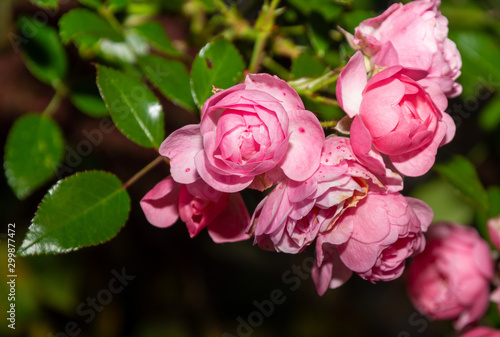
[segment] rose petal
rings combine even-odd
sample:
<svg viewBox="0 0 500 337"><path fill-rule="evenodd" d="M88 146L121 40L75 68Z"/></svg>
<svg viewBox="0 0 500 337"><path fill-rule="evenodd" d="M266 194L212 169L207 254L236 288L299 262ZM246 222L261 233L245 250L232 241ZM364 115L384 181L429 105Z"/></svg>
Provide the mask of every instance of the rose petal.
<svg viewBox="0 0 500 337"><path fill-rule="evenodd" d="M445 122L439 121L436 133L431 143L426 146L404 154L391 156L389 157L395 168L404 175L414 177L420 176L428 172L435 162L435 158L437 151L437 149L446 135L447 131L447 126Z"/></svg>
<svg viewBox="0 0 500 337"><path fill-rule="evenodd" d="M203 144L200 132L200 125L187 125L182 128L175 131L164 140L159 149L159 153L163 156L170 158L170 171L173 179L179 183L186 184L195 182L199 177L194 160L197 153L203 150Z"/></svg>
<svg viewBox="0 0 500 337"><path fill-rule="evenodd" d="M352 271L350 270L342 263L334 246L328 245L328 248L323 248L326 250L323 262L319 265L314 263L311 273L312 278L316 287L317 293L321 296L325 293L328 288L334 289L344 284L352 275Z"/></svg>
<svg viewBox="0 0 500 337"><path fill-rule="evenodd" d="M365 244L351 238L347 243L343 244L338 247L339 254L342 261L346 266L348 268L357 273L362 273L367 271L373 267L380 253L380 248L378 244Z"/></svg>
<svg viewBox="0 0 500 337"><path fill-rule="evenodd" d="M405 197L407 201L409 206L412 208L420 222L422 231L422 232L426 232L433 219L434 213L432 209L424 202L418 199L409 197Z"/></svg>
<svg viewBox="0 0 500 337"><path fill-rule="evenodd" d="M202 150L194 157L195 161L199 174L204 181L209 185L215 189L222 192L229 193L238 192L244 189L250 185L254 177L252 176L247 176L241 177L234 175L222 175L215 172L212 168L206 157L206 155Z"/></svg>
<svg viewBox="0 0 500 337"><path fill-rule="evenodd" d="M178 184L169 176L157 184L141 199L140 204L143 211L148 221L154 226L164 228L173 225L179 217L178 209L179 197L179 190L181 185Z"/></svg>
<svg viewBox="0 0 500 337"><path fill-rule="evenodd" d="M242 241L250 238L250 235L246 234L245 230L249 223L250 219L248 212L241 196L239 193L234 193L229 196L229 204L222 213L209 224L208 225L208 232L214 242L218 243Z"/></svg>
<svg viewBox="0 0 500 337"><path fill-rule="evenodd" d="M500 250L500 216L497 216L497 217L489 219L487 223L490 240L497 249Z"/></svg>
<svg viewBox="0 0 500 337"><path fill-rule="evenodd" d="M356 116L351 126L351 133L357 135L351 138L351 144L353 151L356 155L361 163L365 166L370 168L371 172L376 174L385 175L386 169L381 156L372 146L372 142L370 134L368 130L363 123L360 117Z"/></svg>
<svg viewBox="0 0 500 337"><path fill-rule="evenodd" d="M290 121L289 132L290 136L288 149L283 160L279 166L283 169L285 175L291 179L298 181L303 181L310 177L316 170L319 167L321 151L325 137L324 132L318 120L311 111L304 110L289 111Z"/></svg>
<svg viewBox="0 0 500 337"><path fill-rule="evenodd" d="M249 74L246 76L245 83L246 89L251 90L256 90L268 93L280 101L285 110L291 110L304 109L303 103L300 97L293 88L290 87L286 81L280 79L276 76L272 76L268 74L262 73L260 74Z"/></svg>
<svg viewBox="0 0 500 337"><path fill-rule="evenodd" d="M358 114L362 99L362 93L367 83L367 75L365 66L363 53L359 51L352 56L347 64L340 74L337 82L336 91L336 96L341 107L345 111L349 117L353 117Z"/></svg>

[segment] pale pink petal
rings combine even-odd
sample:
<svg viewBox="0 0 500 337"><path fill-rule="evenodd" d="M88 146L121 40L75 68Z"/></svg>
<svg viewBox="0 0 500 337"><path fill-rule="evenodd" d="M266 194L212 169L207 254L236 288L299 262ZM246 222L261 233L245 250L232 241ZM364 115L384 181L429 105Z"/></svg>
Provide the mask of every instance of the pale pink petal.
<svg viewBox="0 0 500 337"><path fill-rule="evenodd" d="M491 293L490 297L490 301L491 301L498 304L500 303L500 287L498 287Z"/></svg>
<svg viewBox="0 0 500 337"><path fill-rule="evenodd" d="M476 244L472 253L477 269L483 274L485 278L490 279L493 277L494 270L493 262L493 258L489 247L487 243L483 241L481 241Z"/></svg>
<svg viewBox="0 0 500 337"><path fill-rule="evenodd" d="M293 88L290 87L286 81L280 79L276 76L272 76L268 74L262 73L260 74L248 74L245 80L245 85L247 90L258 90L267 93L271 95L281 102L281 105L287 110L301 110L305 108L300 97Z"/></svg>
<svg viewBox="0 0 500 337"><path fill-rule="evenodd" d="M205 101L202 108L201 117L201 132L204 133L215 128L216 124L217 124L217 120L214 116L207 113L209 108L220 103L222 101L223 103L227 96L236 91L245 89L245 84L239 84L219 92L213 95Z"/></svg>
<svg viewBox="0 0 500 337"><path fill-rule="evenodd" d="M441 89L440 86L435 83L435 81L432 81L426 78L424 79L418 81L418 82L430 96L440 111L444 112L446 109L448 105L448 100L446 96Z"/></svg>
<svg viewBox="0 0 500 337"><path fill-rule="evenodd" d="M250 238L250 236L244 232L249 223L250 219L248 212L241 196L239 193L234 193L229 196L229 204L224 211L208 225L208 232L214 242L218 243L242 241Z"/></svg>
<svg viewBox="0 0 500 337"><path fill-rule="evenodd" d="M252 176L247 176L241 177L234 175L222 175L215 172L206 158L206 154L203 152L199 152L195 157L195 161L199 174L204 181L209 185L215 189L222 192L229 193L238 192L244 189L250 185L254 177Z"/></svg>
<svg viewBox="0 0 500 337"><path fill-rule="evenodd" d="M174 224L179 218L178 208L179 198L179 190L181 185L178 184L169 176L157 184L141 199L140 204L143 211L148 221L153 225L157 227L168 227Z"/></svg>
<svg viewBox="0 0 500 337"><path fill-rule="evenodd" d="M432 209L424 202L418 199L409 197L405 197L407 201L409 206L412 208L420 222L421 226L423 232L428 231L427 230L433 219L434 213Z"/></svg>
<svg viewBox="0 0 500 337"><path fill-rule="evenodd" d="M347 114L349 117L353 117L360 112L359 110L362 99L362 93L367 83L367 75L365 66L363 53L358 50L351 58L340 74L337 82L336 91L336 96L339 103L342 108Z"/></svg>
<svg viewBox="0 0 500 337"><path fill-rule="evenodd" d="M444 122L440 121L432 142L426 146L404 154L391 156L390 159L395 168L404 175L414 177L420 176L428 172L435 162L435 158L437 151L437 149L446 135L447 131L447 126Z"/></svg>
<svg viewBox="0 0 500 337"><path fill-rule="evenodd" d="M400 194L390 195L382 195L379 197L378 195L368 194L364 199L359 202L356 208L351 208L346 212L354 212L355 216L354 225L354 229L351 238L364 244L379 243L391 233L391 224L389 221L387 212L388 206L386 203L391 202L397 202L396 197ZM390 201L386 199L390 197Z"/></svg>
<svg viewBox="0 0 500 337"><path fill-rule="evenodd" d="M314 263L311 273L313 281L316 287L317 293L321 296L325 293L328 288L334 289L344 284L352 275L352 271L350 270L342 263L334 246L328 245L328 248L321 248L326 250L324 253L324 258L321 264Z"/></svg>
<svg viewBox="0 0 500 337"><path fill-rule="evenodd" d="M454 138L456 130L456 126L454 121L453 120L450 115L449 116L446 112L442 112L442 122L446 124L446 134L441 143L439 146L442 146L448 143Z"/></svg>
<svg viewBox="0 0 500 337"><path fill-rule="evenodd" d="M405 87L403 83L396 79L392 79L387 83L384 82L385 86L376 87L364 94L362 102L360 106L360 115L365 125L369 130L373 138L379 137L392 131L398 125L400 112L398 104L402 99L405 94Z"/></svg>
<svg viewBox="0 0 500 337"><path fill-rule="evenodd" d="M177 183L187 184L195 182L199 177L195 164L194 159L197 153L203 150L203 144L200 132L200 125L187 125L182 128L175 131L164 140L159 149L159 153L163 156L170 158L170 171L173 178Z"/></svg>
<svg viewBox="0 0 500 337"><path fill-rule="evenodd" d="M490 240L497 249L500 250L500 216L497 216L497 217L489 219L487 223Z"/></svg>
<svg viewBox="0 0 500 337"><path fill-rule="evenodd" d="M342 27L338 26L337 25L337 29L345 36L346 40L351 48L355 50L359 50L360 48L359 46L354 43L354 36L350 33L343 29Z"/></svg>
<svg viewBox="0 0 500 337"><path fill-rule="evenodd" d="M356 116L351 126L351 144L353 151L356 155L362 164L363 164L367 167L370 167L370 171L376 174L386 175L386 169L381 156L372 146L372 140L369 132L363 123L360 117Z"/></svg>
<svg viewBox="0 0 500 337"><path fill-rule="evenodd" d="M324 132L318 120L312 112L304 110L289 111L290 120L289 133L290 135L288 149L283 160L279 166L282 168L286 176L293 180L299 181L303 181L311 177L319 166L321 151L325 137Z"/></svg>
<svg viewBox="0 0 500 337"><path fill-rule="evenodd" d="M346 266L348 268L357 273L362 273L367 271L373 267L380 253L380 246L377 244L365 244L351 238L347 243L343 244L338 247L339 254L341 259Z"/></svg>
<svg viewBox="0 0 500 337"><path fill-rule="evenodd" d="M346 212L342 217L329 232L323 234L321 237L324 242L330 243L336 245L344 244L351 238L354 228L354 223L355 217L353 212Z"/></svg>
<svg viewBox="0 0 500 337"><path fill-rule="evenodd" d="M379 51L372 59L372 63L376 65L383 66L390 66L400 64L398 54L392 43L389 41L385 43L384 43Z"/></svg>
<svg viewBox="0 0 500 337"><path fill-rule="evenodd" d="M203 181L203 179L198 179L197 181L191 184L186 185L188 192L192 195L197 198L216 203L224 196L224 193L214 189Z"/></svg>
<svg viewBox="0 0 500 337"><path fill-rule="evenodd" d="M315 285L318 295L322 296L327 290L329 286L332 276L333 262L327 254L322 264L319 266L315 263L312 268L311 273L312 279ZM331 249L336 249L332 247Z"/></svg>
<svg viewBox="0 0 500 337"><path fill-rule="evenodd" d="M476 322L486 314L489 305L488 300L488 295L489 295L488 291L482 291L478 295L472 303L472 307L467 310L463 311L453 325L456 330L460 330L472 323ZM486 288L489 284L484 284Z"/></svg>

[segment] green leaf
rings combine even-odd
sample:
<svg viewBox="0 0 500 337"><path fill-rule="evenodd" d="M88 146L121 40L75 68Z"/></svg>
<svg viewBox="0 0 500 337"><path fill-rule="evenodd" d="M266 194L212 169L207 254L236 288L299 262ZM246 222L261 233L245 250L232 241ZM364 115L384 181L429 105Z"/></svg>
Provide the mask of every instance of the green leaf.
<svg viewBox="0 0 500 337"><path fill-rule="evenodd" d="M5 149L4 168L8 183L19 199L24 199L54 176L57 170L56 166L62 160L64 153L64 141L61 130L56 123L48 117L38 114L29 114L21 117L14 123L8 135Z"/></svg>
<svg viewBox="0 0 500 337"><path fill-rule="evenodd" d="M193 100L190 89L190 78L185 66L180 62L173 60L168 60L154 55L151 55L140 58L138 61L140 67L150 82L156 87L168 98L174 103L191 111L195 111L197 108Z"/></svg>
<svg viewBox="0 0 500 337"><path fill-rule="evenodd" d="M161 24L157 22L151 21L152 22L147 22L139 26L132 28L135 32L147 40L150 45L155 49L168 55L177 56L181 54L178 50L174 48L171 41L165 32Z"/></svg>
<svg viewBox="0 0 500 337"><path fill-rule="evenodd" d="M470 225L474 219L474 209L464 200L456 189L448 182L441 179L433 179L433 180L417 185L414 189L411 194L412 197L420 199L429 205L434 212L434 222L445 221L452 221L466 225Z"/></svg>
<svg viewBox="0 0 500 337"><path fill-rule="evenodd" d="M312 13L310 22L307 30L310 41L316 52L317 56L323 57L328 50L331 39L328 33L328 24L323 17L316 13Z"/></svg>
<svg viewBox="0 0 500 337"><path fill-rule="evenodd" d="M102 6L103 4L101 0L79 0L80 3L91 8L96 9Z"/></svg>
<svg viewBox="0 0 500 337"><path fill-rule="evenodd" d="M500 187L498 186L491 186L487 191L488 194L490 207L488 217L491 218L495 217L499 215L500 215Z"/></svg>
<svg viewBox="0 0 500 337"><path fill-rule="evenodd" d="M22 44L22 51L26 65L30 72L41 81L51 85L55 85L55 83L60 81L65 77L67 70L67 60L65 51L59 39L57 32L53 27L46 25L39 21L28 17L23 17L18 20L18 28L26 42Z"/></svg>
<svg viewBox="0 0 500 337"><path fill-rule="evenodd" d="M194 60L191 72L191 88L194 99L197 105L201 107L205 101L212 95L212 86L219 88L225 89L232 86L237 83L245 68L242 58L237 49L229 42L225 40L216 40L215 42L209 43L202 48Z"/></svg>
<svg viewBox="0 0 500 337"><path fill-rule="evenodd" d="M480 113L478 122L482 129L486 131L492 131L496 129L500 124L500 97L498 97L488 102L486 106L482 109Z"/></svg>
<svg viewBox="0 0 500 337"><path fill-rule="evenodd" d="M102 97L109 111L114 122L120 131L130 139L140 145L146 147L151 147L158 149L165 136L164 131L164 117L162 108L158 100L155 96L143 83L136 79L119 71L101 65L97 65L97 83Z"/></svg>
<svg viewBox="0 0 500 337"><path fill-rule="evenodd" d="M458 155L445 164L439 164L434 166L436 171L453 185L471 204L475 209L484 214L488 212L489 204L488 194L482 185L480 181L474 166L467 158Z"/></svg>
<svg viewBox="0 0 500 337"><path fill-rule="evenodd" d="M31 0L32 3L39 7L47 9L54 9L58 7L58 0Z"/></svg>
<svg viewBox="0 0 500 337"><path fill-rule="evenodd" d="M319 59L309 54L302 53L295 59L292 65L292 70L291 72L294 78L307 77L314 77L322 75L325 71L326 67Z"/></svg>
<svg viewBox="0 0 500 337"><path fill-rule="evenodd" d="M108 2L110 6L111 9L115 11L118 11L122 9L127 5L128 1L129 0L108 0Z"/></svg>
<svg viewBox="0 0 500 337"><path fill-rule="evenodd" d="M212 0L196 0L204 4L207 11L209 12L213 12L215 9L214 1Z"/></svg>
<svg viewBox="0 0 500 337"><path fill-rule="evenodd" d="M464 83L464 96L476 96L475 87L478 83L485 82L496 86L500 80L500 69L498 66L498 61L500 57L500 47L495 39L491 39L491 35L477 31L473 32L461 32L457 34L450 34L450 38L456 43L457 47L461 54L463 66L462 67L462 75L459 80Z"/></svg>
<svg viewBox="0 0 500 337"><path fill-rule="evenodd" d="M74 38L81 35L93 35L102 38L106 38L113 41L122 42L123 38L121 34L114 29L108 22L97 14L87 9L82 8L78 8L72 10L64 15L62 17L59 22L61 40L65 43L69 43Z"/></svg>
<svg viewBox="0 0 500 337"><path fill-rule="evenodd" d="M130 199L120 180L111 173L99 171L89 171L76 174L57 182L43 198L29 228L28 232L17 253L21 256L54 253L63 253L79 249L85 246L96 245L109 240L116 235L126 222L130 208Z"/></svg>
<svg viewBox="0 0 500 337"><path fill-rule="evenodd" d="M310 0L306 1L302 0L289 0L289 2L303 13L308 15L312 12L316 12L321 14L326 20L331 21L333 20L341 14L343 10L343 6L337 4L333 1L317 0ZM347 1L341 1L344 3Z"/></svg>
<svg viewBox="0 0 500 337"><path fill-rule="evenodd" d="M97 86L94 80L88 79L84 79L86 80L81 80L75 83L71 86L71 92L70 97L73 104L77 109L86 114L92 117L96 118L100 118L105 117L109 115L108 111L101 97Z"/></svg>

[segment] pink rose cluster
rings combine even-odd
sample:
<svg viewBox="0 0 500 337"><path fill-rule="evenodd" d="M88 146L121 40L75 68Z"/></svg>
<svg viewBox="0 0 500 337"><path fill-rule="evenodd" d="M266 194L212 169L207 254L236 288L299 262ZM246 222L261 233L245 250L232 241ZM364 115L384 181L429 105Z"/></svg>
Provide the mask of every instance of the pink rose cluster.
<svg viewBox="0 0 500 337"><path fill-rule="evenodd" d="M460 73L460 56L447 36L446 20L438 11L439 1L417 0L405 5L392 5L382 16L362 22L350 40L358 50L339 75L336 92L337 100L346 113L351 130L344 130L349 137L334 134L326 137L318 118L306 109L299 95L283 80L267 74L248 74L244 82L216 93L203 104L200 124L185 126L169 135L158 151L170 161L170 175L148 192L140 202L148 221L159 227L171 226L180 218L186 225L192 238L206 227L214 242L231 242L252 238L259 247L267 250L295 254L314 244L316 248L316 262L312 270L312 277L319 294L343 284L354 273L371 282L393 280L403 273L406 259L422 252L426 244L424 235L433 218L433 212L423 201L401 195L404 176L421 176L431 168L438 148L453 139L455 128L452 119L446 114L447 98L459 93L460 87L455 81ZM239 192L247 188L268 192L250 217ZM415 52L421 59L413 63ZM411 29L406 26L411 18Z"/></svg>

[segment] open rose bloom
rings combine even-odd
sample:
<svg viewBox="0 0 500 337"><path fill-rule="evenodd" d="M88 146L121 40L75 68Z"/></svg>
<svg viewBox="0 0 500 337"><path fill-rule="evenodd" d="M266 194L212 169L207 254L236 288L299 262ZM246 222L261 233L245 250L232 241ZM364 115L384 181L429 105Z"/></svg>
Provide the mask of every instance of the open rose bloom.
<svg viewBox="0 0 500 337"><path fill-rule="evenodd" d="M475 229L450 223L438 223L430 227L427 237L427 248L413 260L409 268L408 277L408 288L409 294L416 308L421 312L434 319L454 319L456 329L460 330L466 326L477 321L485 314L489 304L490 282L493 276L493 262L488 245L478 234Z"/></svg>
<svg viewBox="0 0 500 337"><path fill-rule="evenodd" d="M270 186L260 181L276 180L286 176L295 180L302 181L310 177L319 165L319 158L324 139L324 133L318 120L312 113L306 110L299 96L285 81L267 74L247 75L245 82L213 95L203 105L200 125L188 125L172 133L161 145L160 154L170 159L171 173L174 180L183 184L193 183L199 177L215 189L224 192L238 192L251 185L255 179L254 187L262 190ZM275 171L272 179L266 175L271 169Z"/></svg>
<svg viewBox="0 0 500 337"><path fill-rule="evenodd" d="M421 70L405 68L401 66L393 66L379 72L368 80L362 52L357 52L350 60L340 75L336 89L338 101L349 117L354 118L350 130L353 148L354 152L363 162L377 170L378 165L373 158L382 154L401 174L409 176L419 176L424 174L431 168L434 163L438 147L450 142L455 133L455 125L452 119L444 110L447 105L446 96L438 89L434 88L432 84L426 83L431 90L424 88L418 81L423 79L427 73ZM428 92L434 93L433 98Z"/></svg>
<svg viewBox="0 0 500 337"><path fill-rule="evenodd" d="M349 279L353 272L365 279L372 281L390 281L400 276L404 269L406 259L421 252L425 246L425 239L423 235L432 220L433 212L426 204L419 200L405 197L398 193L370 193L355 206L345 211L334 226L328 231L321 234L316 242L317 262L313 268L312 275L318 292L321 296L328 288L336 288Z"/></svg>
<svg viewBox="0 0 500 337"><path fill-rule="evenodd" d="M354 37L348 36L352 46L371 58L372 67L376 66L387 67L398 65L408 68L416 68L424 70L428 73L427 78L437 84L448 97L457 97L462 91L462 87L456 80L461 74L460 69L462 64L460 55L454 42L447 37L448 31L448 20L439 12L440 0L416 0L404 5L400 3L394 4L379 16L363 21L355 30Z"/></svg>

